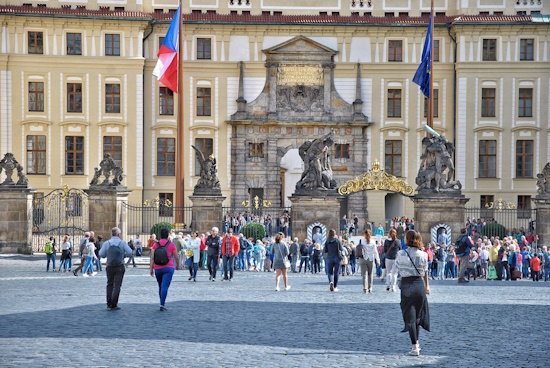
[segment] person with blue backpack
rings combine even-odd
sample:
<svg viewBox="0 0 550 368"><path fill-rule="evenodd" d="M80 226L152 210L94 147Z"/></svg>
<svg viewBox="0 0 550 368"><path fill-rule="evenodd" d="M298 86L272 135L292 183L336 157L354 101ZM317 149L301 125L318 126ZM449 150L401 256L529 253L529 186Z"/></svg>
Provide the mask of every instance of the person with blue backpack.
<svg viewBox="0 0 550 368"><path fill-rule="evenodd" d="M132 250L125 241L120 238L121 231L118 227L114 227L111 232L112 236L108 241L104 242L98 255L103 258L107 258L106 275L107 273L107 310L120 310L118 303L120 291L125 271L124 258L132 256Z"/></svg>

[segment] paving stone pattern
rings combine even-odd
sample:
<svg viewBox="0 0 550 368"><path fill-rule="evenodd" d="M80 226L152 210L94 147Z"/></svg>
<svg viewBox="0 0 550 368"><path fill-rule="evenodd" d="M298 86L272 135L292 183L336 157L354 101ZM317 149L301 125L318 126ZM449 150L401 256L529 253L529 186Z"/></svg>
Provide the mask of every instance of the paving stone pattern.
<svg viewBox="0 0 550 368"><path fill-rule="evenodd" d="M165 312L159 312L158 287L145 266L127 269L120 298L121 311L107 311L105 303L105 271L90 279L45 271L45 258L38 256L1 256L0 262L0 367L135 367L154 366L219 367L438 367L549 367L548 341L550 300L550 283L523 280L516 282L477 281L465 286L449 281L433 281L429 298L432 332L420 331L421 357L405 356L410 348L408 333L399 333L403 325L399 304L399 293L388 292L378 279L372 295L362 294L360 277L351 275L340 280L339 293L329 293L326 275L290 274L291 291L274 292L274 273L236 272L232 283L208 282L208 271L199 270L197 282L189 282L187 270L177 272L170 287Z"/></svg>

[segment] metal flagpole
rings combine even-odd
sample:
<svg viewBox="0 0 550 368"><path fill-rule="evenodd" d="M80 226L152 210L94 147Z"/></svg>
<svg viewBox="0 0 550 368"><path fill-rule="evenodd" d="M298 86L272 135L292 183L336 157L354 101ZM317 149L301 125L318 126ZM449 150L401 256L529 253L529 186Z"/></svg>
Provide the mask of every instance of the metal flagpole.
<svg viewBox="0 0 550 368"><path fill-rule="evenodd" d="M176 190L175 207L180 207L179 212L176 208L176 223L181 224L184 222L184 213L183 209L185 201L184 190L184 142L185 138L184 121L183 76L183 32L182 21L183 17L182 0L179 0L180 12L178 39L178 96L177 119L176 157L175 159L176 169Z"/></svg>
<svg viewBox="0 0 550 368"><path fill-rule="evenodd" d="M432 26L430 30L431 43L430 48L431 48L430 57L430 85L428 107L428 118L427 125L431 128L433 128L433 96L433 67L433 63L434 41L433 37L434 21L434 0L431 0L431 18Z"/></svg>

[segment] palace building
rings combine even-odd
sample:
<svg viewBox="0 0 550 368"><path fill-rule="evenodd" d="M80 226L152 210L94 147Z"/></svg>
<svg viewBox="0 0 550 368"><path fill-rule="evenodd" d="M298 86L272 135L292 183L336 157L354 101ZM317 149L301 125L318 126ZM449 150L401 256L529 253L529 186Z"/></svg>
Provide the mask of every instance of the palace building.
<svg viewBox="0 0 550 368"><path fill-rule="evenodd" d="M241 203L257 196L277 207L288 207L303 166L299 153L300 145L335 130L336 141L331 155L334 180L340 185L368 171L376 160L384 171L414 186L419 167L427 101L412 79L420 61L430 14L430 0L316 0L183 0L184 107L184 154L186 206L201 171L192 146L216 158L225 207L242 208ZM86 190L105 151L124 168L124 185L131 189L130 202L139 203L156 198L174 200L175 190L177 96L153 77L158 51L179 1L175 0L78 0L4 0L0 6L0 155L12 152L25 169L37 197L65 185ZM550 2L546 0L436 0L434 26L434 129L456 145L455 173L471 206L483 206L501 198L521 209L531 208L531 197L536 195L536 176L550 159ZM382 191L370 191L351 194L344 203L343 211L377 223L400 215L413 216L413 202L401 194Z"/></svg>

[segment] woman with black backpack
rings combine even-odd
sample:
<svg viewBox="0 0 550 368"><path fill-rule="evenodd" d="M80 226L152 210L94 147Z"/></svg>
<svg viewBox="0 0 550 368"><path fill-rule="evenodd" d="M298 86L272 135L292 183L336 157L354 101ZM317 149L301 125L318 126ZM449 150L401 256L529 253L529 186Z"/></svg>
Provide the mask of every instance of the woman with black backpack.
<svg viewBox="0 0 550 368"><path fill-rule="evenodd" d="M395 229L391 229L389 233L389 238L385 240L384 247L385 260L386 270L386 279L387 285L386 289L388 292L391 288L392 293L396 291L396 285L398 272L395 266L395 261L398 251L401 250L401 245L397 238L397 233Z"/></svg>
<svg viewBox="0 0 550 368"><path fill-rule="evenodd" d="M159 289L160 307L160 311L166 311L165 302L170 284L174 273L174 269L179 270L179 258L177 252L176 246L168 240L169 233L167 229L163 228L160 233L161 239L152 246L151 250L150 275L156 277ZM174 266L174 259L176 264Z"/></svg>

